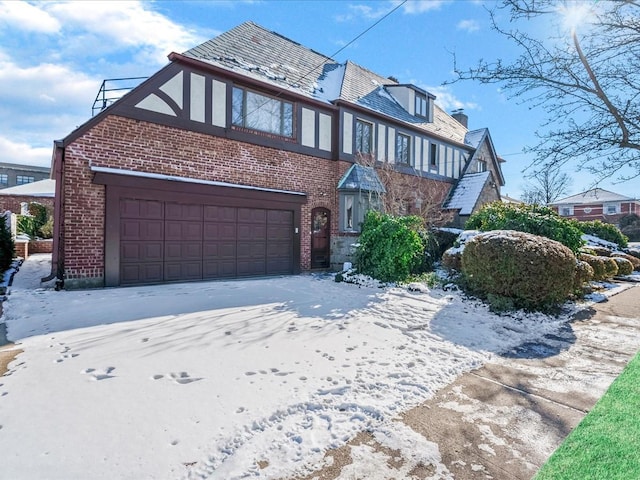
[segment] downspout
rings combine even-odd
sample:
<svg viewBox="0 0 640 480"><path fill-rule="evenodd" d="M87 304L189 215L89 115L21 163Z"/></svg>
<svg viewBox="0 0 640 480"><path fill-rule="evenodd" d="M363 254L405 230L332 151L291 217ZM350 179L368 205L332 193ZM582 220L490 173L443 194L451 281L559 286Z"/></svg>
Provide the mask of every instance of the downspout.
<svg viewBox="0 0 640 480"><path fill-rule="evenodd" d="M51 268L51 272L47 277L41 278L41 282L46 282L56 278L56 284L55 289L60 290L64 285L64 240L62 224L63 220L64 202L64 149L62 141L54 141L54 152L52 161L53 165L53 170L52 175L55 182L54 211L54 221L53 244Z"/></svg>

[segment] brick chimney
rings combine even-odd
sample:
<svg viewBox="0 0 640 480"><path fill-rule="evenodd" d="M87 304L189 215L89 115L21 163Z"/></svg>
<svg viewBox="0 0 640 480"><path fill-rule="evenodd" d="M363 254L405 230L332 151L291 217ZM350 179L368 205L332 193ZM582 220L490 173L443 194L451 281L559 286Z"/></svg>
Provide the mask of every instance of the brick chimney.
<svg viewBox="0 0 640 480"><path fill-rule="evenodd" d="M468 127L468 117L463 111L463 109L459 109L453 111L451 116L466 128Z"/></svg>

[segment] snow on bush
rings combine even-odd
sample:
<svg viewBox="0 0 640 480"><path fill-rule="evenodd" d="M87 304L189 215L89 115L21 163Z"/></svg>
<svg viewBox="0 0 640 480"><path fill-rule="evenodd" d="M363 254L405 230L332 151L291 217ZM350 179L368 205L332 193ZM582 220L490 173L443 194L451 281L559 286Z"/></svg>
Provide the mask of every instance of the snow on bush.
<svg viewBox="0 0 640 480"><path fill-rule="evenodd" d="M573 289L576 261L573 252L559 242L527 233L507 230L497 230L478 234L466 243L462 257L463 272L468 286L472 291L490 300L492 304L508 299L503 305L536 310L562 302L567 298Z"/></svg>

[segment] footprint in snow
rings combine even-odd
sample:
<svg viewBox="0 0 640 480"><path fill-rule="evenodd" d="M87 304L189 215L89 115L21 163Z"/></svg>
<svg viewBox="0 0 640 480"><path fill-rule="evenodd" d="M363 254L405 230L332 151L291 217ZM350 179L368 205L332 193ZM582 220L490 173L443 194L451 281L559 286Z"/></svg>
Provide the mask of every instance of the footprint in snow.
<svg viewBox="0 0 640 480"><path fill-rule="evenodd" d="M97 381L116 377L110 374L115 370L115 367L106 367L105 369L97 370L93 368L88 368L82 371L81 373L90 375L90 379Z"/></svg>
<svg viewBox="0 0 640 480"><path fill-rule="evenodd" d="M198 381L203 379L200 377L192 377L186 372L178 372L176 373L170 373L166 375L158 374L152 376L151 379L155 380L159 380L163 378L168 378L166 379L171 380L176 383L182 385Z"/></svg>

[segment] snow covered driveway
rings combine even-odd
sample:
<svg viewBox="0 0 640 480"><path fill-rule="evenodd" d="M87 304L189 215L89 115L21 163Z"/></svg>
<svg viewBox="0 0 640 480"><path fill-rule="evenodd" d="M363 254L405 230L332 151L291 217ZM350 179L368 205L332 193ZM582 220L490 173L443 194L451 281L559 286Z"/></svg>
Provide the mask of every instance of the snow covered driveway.
<svg viewBox="0 0 640 480"><path fill-rule="evenodd" d="M341 445L365 428L395 448L413 448L406 457L439 465L439 449L391 419L422 402L463 373L481 365L494 355L545 335L566 331L568 319L543 316L501 317L490 314L483 305L463 300L458 293L439 290L376 289L332 282L332 277L309 275L238 281L226 281L80 291L20 288L30 276L38 279L46 266L47 256L34 256L22 267L4 311L9 337L23 350L0 381L0 444L2 477L16 479L55 479L280 478L321 464L325 449Z"/></svg>

